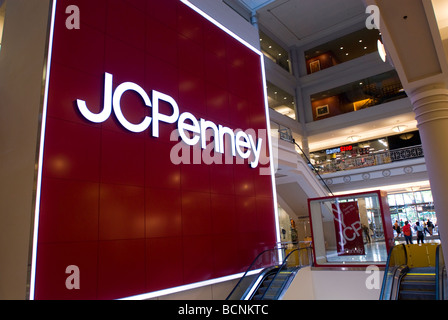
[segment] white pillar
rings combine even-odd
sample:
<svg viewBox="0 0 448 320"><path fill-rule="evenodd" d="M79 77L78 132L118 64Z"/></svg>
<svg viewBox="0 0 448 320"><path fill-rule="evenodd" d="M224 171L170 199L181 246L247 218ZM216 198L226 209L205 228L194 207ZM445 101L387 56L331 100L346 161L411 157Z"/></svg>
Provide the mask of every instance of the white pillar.
<svg viewBox="0 0 448 320"><path fill-rule="evenodd" d="M442 246L445 252L445 262L448 266L448 147L448 90L444 84L435 84L423 87L413 91L409 95L412 102L421 138L427 169L432 191L441 241Z"/></svg>

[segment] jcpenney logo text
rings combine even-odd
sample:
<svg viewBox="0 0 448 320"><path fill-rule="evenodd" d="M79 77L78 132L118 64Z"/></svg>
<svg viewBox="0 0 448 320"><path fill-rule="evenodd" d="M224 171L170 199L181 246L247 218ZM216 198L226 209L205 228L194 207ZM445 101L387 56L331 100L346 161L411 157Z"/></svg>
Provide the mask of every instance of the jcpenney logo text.
<svg viewBox="0 0 448 320"><path fill-rule="evenodd" d="M104 87L104 99L103 108L100 113L94 113L89 110L85 101L77 99L76 103L81 114L88 120L95 123L101 123L107 120L113 111L117 119L122 126L129 131L137 133L145 131L152 125L152 137L159 137L159 126L160 122L172 124L177 122L178 131L181 138L187 145L194 146L200 142L202 149L206 149L207 133L208 128L213 131L214 139L214 150L219 153L224 154L224 141L226 134L229 139L231 144L230 148L233 158L238 154L242 159L249 159L250 166L254 168L258 167L262 143L262 139L258 138L256 142L251 135L239 129L234 131L230 128L221 125L217 125L211 121L203 119L198 119L192 114L188 112L180 113L177 102L170 96L152 89L152 102L149 96L141 86L131 82L125 82L119 85L113 91L113 75L105 72ZM145 116L141 122L137 124L128 121L122 111L121 98L126 91L133 91L140 95L146 107L152 107L152 117ZM168 115L159 112L159 105L160 101L168 103L172 109L172 114Z"/></svg>

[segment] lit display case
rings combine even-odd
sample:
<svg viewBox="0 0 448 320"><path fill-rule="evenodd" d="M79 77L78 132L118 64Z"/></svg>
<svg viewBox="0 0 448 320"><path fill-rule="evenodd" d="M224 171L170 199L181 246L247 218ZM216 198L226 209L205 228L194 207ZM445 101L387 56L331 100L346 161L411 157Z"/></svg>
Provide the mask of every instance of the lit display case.
<svg viewBox="0 0 448 320"><path fill-rule="evenodd" d="M387 198L387 193L382 191L372 191L368 192L309 199L308 202L313 244L315 266L338 267L362 267L370 265L385 266L388 253L394 242L392 223Z"/></svg>

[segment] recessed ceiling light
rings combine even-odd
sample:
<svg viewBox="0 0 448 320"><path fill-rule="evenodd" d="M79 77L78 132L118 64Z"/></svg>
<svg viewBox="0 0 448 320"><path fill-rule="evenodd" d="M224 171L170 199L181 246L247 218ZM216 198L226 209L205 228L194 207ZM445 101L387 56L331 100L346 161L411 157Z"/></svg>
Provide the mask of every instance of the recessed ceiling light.
<svg viewBox="0 0 448 320"><path fill-rule="evenodd" d="M346 56L350 55L348 54L350 53L346 53Z"/></svg>
<svg viewBox="0 0 448 320"><path fill-rule="evenodd" d="M351 142L355 142L359 141L360 137L361 136L350 136L346 139Z"/></svg>
<svg viewBox="0 0 448 320"><path fill-rule="evenodd" d="M399 133L404 131L407 127L406 125L398 125L394 127L393 126L392 131Z"/></svg>
<svg viewBox="0 0 448 320"><path fill-rule="evenodd" d="M364 49L365 50L368 48L365 46Z"/></svg>
<svg viewBox="0 0 448 320"><path fill-rule="evenodd" d="M341 50L343 50L345 48L341 46L340 49Z"/></svg>
<svg viewBox="0 0 448 320"><path fill-rule="evenodd" d="M364 41L361 39L360 38L359 43L362 43Z"/></svg>

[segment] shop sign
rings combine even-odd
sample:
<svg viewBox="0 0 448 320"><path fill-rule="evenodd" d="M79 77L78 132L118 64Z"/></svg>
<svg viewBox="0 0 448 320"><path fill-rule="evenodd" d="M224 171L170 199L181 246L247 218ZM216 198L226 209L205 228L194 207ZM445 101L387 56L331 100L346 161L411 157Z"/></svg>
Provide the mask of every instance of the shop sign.
<svg viewBox="0 0 448 320"><path fill-rule="evenodd" d="M353 255L364 255L365 253L362 231L362 226L359 217L359 211L357 202L346 202L342 203L338 203L332 204L337 245L337 250L338 256Z"/></svg>
<svg viewBox="0 0 448 320"><path fill-rule="evenodd" d="M337 148L329 149L326 150L326 154L328 155L332 154L337 153L348 151L352 151L353 150L353 146L351 145L347 145L349 146L342 146Z"/></svg>
<svg viewBox="0 0 448 320"><path fill-rule="evenodd" d="M30 300L148 299L238 278L257 253L272 247L279 239L273 166L263 160L273 158L269 135L269 123L264 78L263 54L186 0L104 1L76 1L80 12L96 13L82 16L80 29L66 27L67 13L60 1L53 0L43 97L41 135L37 176L29 296ZM226 163L195 161L197 150L211 158L224 158ZM173 150L178 151L175 155L194 162L173 162ZM249 229L240 227L255 219ZM161 53L153 50L155 44L163 49ZM121 19L121 28L112 22ZM200 58L195 55L200 47ZM223 57L218 52L228 53Z"/></svg>
<svg viewBox="0 0 448 320"><path fill-rule="evenodd" d="M170 96L155 90L152 91L152 104L149 96L141 86L131 82L126 82L121 84L113 91L113 75L105 72L104 89L104 99L103 108L100 113L92 113L84 100L77 99L77 107L81 114L88 120L95 123L101 123L107 120L110 116L113 110L117 119L122 126L129 131L137 133L145 131L152 123L152 137L159 137L159 122L170 123L177 123L180 137L187 145L194 146L200 141L202 149L206 148L207 129L212 129L214 133L214 150L220 153L224 153L224 135L230 136L232 156L236 156L236 152L243 159L251 158L250 164L252 168L256 168L259 162L262 143L261 137L255 142L253 137L240 130L236 132L229 128L221 125L217 125L211 121L196 118L193 114L186 112L180 114L179 107L176 101ZM122 110L121 101L123 94L128 91L133 91L140 95L144 103L148 107L152 107L152 117L146 116L139 124L135 124L128 121L124 115ZM170 105L173 111L171 115L167 115L159 112L159 101L164 101Z"/></svg>

